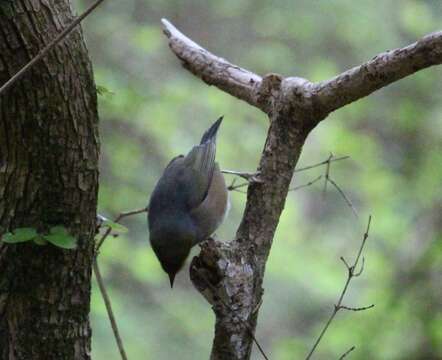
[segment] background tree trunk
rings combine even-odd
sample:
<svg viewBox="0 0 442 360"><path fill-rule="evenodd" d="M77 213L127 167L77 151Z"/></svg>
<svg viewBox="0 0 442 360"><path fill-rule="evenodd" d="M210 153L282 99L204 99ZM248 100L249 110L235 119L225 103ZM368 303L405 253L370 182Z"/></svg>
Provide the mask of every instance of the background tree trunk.
<svg viewBox="0 0 442 360"><path fill-rule="evenodd" d="M89 321L91 265L93 260L93 242L95 227L98 180L98 156L99 152L97 102L91 66L80 29L75 31L53 50L0 98L0 234L15 228L27 226L43 231L54 225L63 225L78 238L78 248L74 250L62 250L51 245L39 246L32 243L0 245L0 359L89 359L91 331ZM0 5L0 84L4 83L74 19L68 0L1 0Z"/></svg>

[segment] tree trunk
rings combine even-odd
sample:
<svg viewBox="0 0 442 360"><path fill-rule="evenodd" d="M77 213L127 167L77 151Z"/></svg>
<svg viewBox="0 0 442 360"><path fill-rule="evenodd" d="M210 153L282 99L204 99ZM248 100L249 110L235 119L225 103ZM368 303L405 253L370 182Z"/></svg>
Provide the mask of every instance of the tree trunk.
<svg viewBox="0 0 442 360"><path fill-rule="evenodd" d="M442 32L433 33L406 47L380 54L364 64L349 70L329 80L316 83L297 77L284 78L276 74L269 74L262 77L214 55L184 35L169 22L163 18L164 32L169 41L169 46L185 68L205 82L218 88L260 109L269 116L270 124L257 173L248 188L246 208L235 239L228 243L211 241L203 243L200 255L193 259L189 273L194 284L212 306L216 314L215 333L211 356L211 360L249 360L251 355L252 341L255 341L263 357L268 358L254 337L259 307L262 301L263 290L262 286L266 262L270 251L274 235L285 201L293 174L305 140L312 129L330 113L389 84L424 68L442 63Z"/></svg>
<svg viewBox="0 0 442 360"><path fill-rule="evenodd" d="M64 250L51 245L39 246L30 242L19 244L0 244L0 359L34 360L43 359L90 359L91 331L89 321L91 267L93 258L98 180L98 157L99 151L97 101L91 66L80 29L75 31L53 50L0 98L0 234L21 227L33 227L42 232L55 225L64 225L78 240L77 250ZM4 83L43 48L52 39L74 19L68 0L0 0L0 85Z"/></svg>
<svg viewBox="0 0 442 360"><path fill-rule="evenodd" d="M296 78L282 80L280 76L272 74L266 77L265 81L274 97L274 108L270 110L269 119L271 123L258 170L258 181L250 184L247 195L248 200L243 218L234 241L229 243L209 242L203 245L200 255L193 260L191 268L191 279L201 293L208 295L205 289L211 282L210 296L205 297L213 307L216 316L215 333L211 356L211 360L250 359L253 344L251 334L254 334L263 293L262 283L274 233L284 206L293 173L305 140L309 133L324 115L320 112L307 108L311 105L306 100L291 104L286 99L288 89L296 88L301 93L305 80Z"/></svg>

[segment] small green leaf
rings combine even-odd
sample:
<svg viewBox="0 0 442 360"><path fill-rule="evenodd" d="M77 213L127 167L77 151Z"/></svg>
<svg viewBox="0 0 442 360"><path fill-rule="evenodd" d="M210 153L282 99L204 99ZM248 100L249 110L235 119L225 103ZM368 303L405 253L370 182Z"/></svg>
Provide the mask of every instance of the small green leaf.
<svg viewBox="0 0 442 360"><path fill-rule="evenodd" d="M103 225L110 227L113 231L121 233L126 233L130 230L128 228L120 224L107 219L103 223Z"/></svg>
<svg viewBox="0 0 442 360"><path fill-rule="evenodd" d="M43 235L44 239L56 246L66 249L73 249L77 247L77 242L76 238L69 234L66 228L62 226L55 226L50 229L50 233L47 235Z"/></svg>
<svg viewBox="0 0 442 360"><path fill-rule="evenodd" d="M6 243L18 243L25 242L31 240L36 237L38 235L35 229L30 227L26 227L24 228L19 228L15 229L11 232L7 233L2 236L2 241Z"/></svg>
<svg viewBox="0 0 442 360"><path fill-rule="evenodd" d="M59 225L50 228L49 234L54 234L69 235L68 231L67 230L64 226Z"/></svg>
<svg viewBox="0 0 442 360"><path fill-rule="evenodd" d="M101 85L96 85L96 88L98 95L103 96L111 96L115 94L115 93L105 87Z"/></svg>
<svg viewBox="0 0 442 360"><path fill-rule="evenodd" d="M101 227L102 226L106 226L110 228L114 231L120 233L126 233L130 230L128 228L103 216L104 215L97 214L98 221Z"/></svg>
<svg viewBox="0 0 442 360"><path fill-rule="evenodd" d="M44 237L39 235L39 236L36 237L32 240L38 245L43 246L47 244L47 242L44 238Z"/></svg>

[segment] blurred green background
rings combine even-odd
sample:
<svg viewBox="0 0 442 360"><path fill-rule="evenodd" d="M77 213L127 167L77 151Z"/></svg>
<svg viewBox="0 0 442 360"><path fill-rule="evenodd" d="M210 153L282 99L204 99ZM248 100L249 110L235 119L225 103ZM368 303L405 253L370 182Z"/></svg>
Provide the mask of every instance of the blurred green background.
<svg viewBox="0 0 442 360"><path fill-rule="evenodd" d="M349 306L377 305L367 312L340 312L317 350L315 359L336 359L352 345L357 346L350 359L442 359L442 67L435 67L418 73L332 114L312 132L305 145L298 167L325 160L331 152L337 156L350 155L352 159L332 164L331 175L352 200L360 215L357 221L335 189L330 186L324 200L321 182L289 194L266 269L264 302L261 308L256 336L272 360L303 359L330 313L346 278L346 271L339 259L340 255L352 259L359 245L368 214L373 214L371 235L367 244L365 270L362 277L355 279L344 303ZM301 76L313 81L325 80L384 51L409 44L425 34L442 28L442 4L440 0L292 1L232 0L216 1L127 0L106 2L87 19L83 27L94 66L96 83L110 91L99 97L102 148L99 213L113 218L119 212L145 206L156 180L171 157L187 151L218 116L224 114L225 120L219 134L217 158L223 169L255 171L269 124L264 114L244 103L206 85L183 69L168 48L159 21L166 17L191 38L216 54L259 74L277 72L285 76ZM145 215L138 215L123 221L131 232L106 241L99 258L130 359L208 359L213 336L214 317L209 306L190 284L187 267L178 275L173 292L149 246ZM119 359L102 300L94 282L92 312L94 359ZM245 204L245 194L231 193L232 208L226 222L218 231L218 238L227 241L233 238ZM324 167L295 175L293 186L305 183L323 173ZM74 10L79 13L86 7L86 1L73 1ZM252 359L261 359L255 349Z"/></svg>

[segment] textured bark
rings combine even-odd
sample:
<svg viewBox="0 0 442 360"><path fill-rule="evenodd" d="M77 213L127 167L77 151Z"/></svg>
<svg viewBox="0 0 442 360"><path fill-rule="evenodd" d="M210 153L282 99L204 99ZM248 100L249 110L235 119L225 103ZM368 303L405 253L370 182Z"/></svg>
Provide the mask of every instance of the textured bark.
<svg viewBox="0 0 442 360"><path fill-rule="evenodd" d="M311 130L331 112L380 88L426 67L442 63L442 32L434 33L407 47L381 54L365 64L350 70L330 80L315 84L300 78L286 78L273 74L261 77L212 54L185 36L167 21L163 20L165 34L169 39L169 46L185 68L208 84L216 86L222 90L262 110L269 115L270 125L258 169L260 182L252 182L248 188L246 208L234 241L229 243L210 241L203 244L200 255L193 259L190 271L191 279L196 287L213 307L216 316L215 335L211 356L212 360L240 359L245 360L250 358L253 339L250 333L255 331L259 307L263 292L262 285L266 263L271 247L274 235L285 201L293 174L305 140Z"/></svg>
<svg viewBox="0 0 442 360"><path fill-rule="evenodd" d="M162 21L165 26L164 31L167 36L174 39L169 44L172 50L182 62L184 67L210 85L215 85L221 89L230 93L234 92L236 97L247 102L252 105L257 106L257 94L259 86L262 80L260 76L232 64L225 60L214 55L197 44L182 34L167 20L163 19Z"/></svg>
<svg viewBox="0 0 442 360"><path fill-rule="evenodd" d="M257 316L263 293L262 285L266 263L270 250L273 238L285 201L294 170L307 135L323 115L312 107L307 94L303 94L306 90L304 79L296 78L283 79L275 75L269 75L262 81L273 84L270 88L273 97L272 102L275 106L271 111L270 119L271 123L258 170L259 174L259 182L252 182L248 189L246 209L234 241L229 243L209 242L202 247L202 252L193 262L191 268L191 277L193 282L213 306L216 314L215 336L212 351L211 360L228 359L249 359L253 343L249 331L256 328ZM299 91L300 101L295 103L285 101L289 96L288 92ZM213 287L207 286L209 280Z"/></svg>
<svg viewBox="0 0 442 360"><path fill-rule="evenodd" d="M51 245L39 246L31 243L17 244L0 244L0 359L34 360L43 359L89 359L91 330L89 324L90 284L98 182L98 122L96 93L91 66L80 30L76 30L0 97L0 234L21 227L33 227L42 232L55 225L63 225L78 238L78 250L62 250ZM43 48L52 39L74 19L68 0L1 0L0 5L0 84L4 83Z"/></svg>
<svg viewBox="0 0 442 360"><path fill-rule="evenodd" d="M315 84L315 94L319 101L326 111L330 112L368 95L377 90L387 85L428 67L436 65L442 64L442 30L428 35L416 42L403 48L396 49L379 54L366 63L349 70L329 80Z"/></svg>

